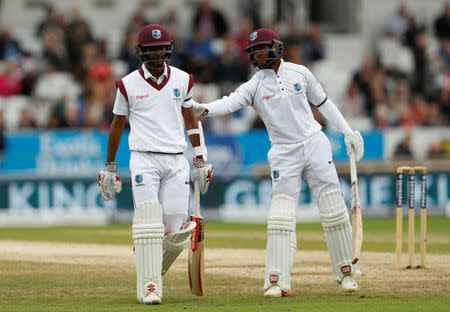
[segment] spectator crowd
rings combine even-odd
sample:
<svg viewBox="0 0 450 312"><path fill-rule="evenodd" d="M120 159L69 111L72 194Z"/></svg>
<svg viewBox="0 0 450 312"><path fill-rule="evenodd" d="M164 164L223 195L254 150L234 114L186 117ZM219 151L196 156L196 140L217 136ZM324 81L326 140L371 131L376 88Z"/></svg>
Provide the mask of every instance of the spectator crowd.
<svg viewBox="0 0 450 312"><path fill-rule="evenodd" d="M396 12L388 21L380 42L379 53L374 53L365 57L360 69L355 72L347 90L346 102L348 114L371 117L376 128L383 129L388 127L445 126L449 124L450 108L449 96L450 88L450 8L448 4L444 8L443 13L437 17L432 25L426 25L418 21L414 12L410 11L405 4L401 4ZM412 60L410 68L389 62L388 57L392 56L382 52L384 47L392 44L399 47L388 52L396 51L406 58L410 56ZM430 41L437 43L436 51L432 51L432 45Z"/></svg>
<svg viewBox="0 0 450 312"><path fill-rule="evenodd" d="M111 57L106 39L94 37L90 24L84 19L81 10L75 7L69 12L60 12L50 5L45 8L45 17L35 26L35 36L42 41L42 51L38 56L25 50L8 27L0 29L0 128L12 132L20 129L87 128L107 129L112 120L112 109L115 93L115 80L136 69L139 65L135 55L136 36L140 28L149 23L159 23L167 27L174 42L172 64L194 75L196 82L196 96L198 101L209 101L228 93L241 83L248 80L253 71L243 50L247 42L248 36L253 29L261 27L261 18L254 9L247 16L244 9L237 32L233 32L225 15L212 5L210 1L206 0L201 2L192 15L192 34L181 36L182 31L186 28L181 22L176 10L170 10L160 20L147 20L145 7L138 9L129 19L118 54ZM416 14L403 3L384 26L383 38L400 46L411 54L413 68L406 70L390 67L379 51L375 50L364 58L361 67L353 75L341 106L345 115L369 117L374 128L384 129L388 127L445 126L449 124L450 108L450 9L448 4L429 26L416 18ZM327 49L320 25L312 23L305 29L299 29L299 25L292 23L282 29L275 20L268 27L280 33L284 44L284 59L308 66L327 58ZM261 121L243 111L240 116L226 116L218 120L211 119L206 126L212 131L235 133L262 126ZM430 52L429 37L439 44L435 50Z"/></svg>

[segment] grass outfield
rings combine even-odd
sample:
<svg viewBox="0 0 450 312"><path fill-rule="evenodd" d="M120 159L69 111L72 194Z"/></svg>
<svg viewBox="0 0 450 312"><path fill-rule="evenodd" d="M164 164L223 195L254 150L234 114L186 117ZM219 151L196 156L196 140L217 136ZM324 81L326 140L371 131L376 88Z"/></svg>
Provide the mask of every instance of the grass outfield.
<svg viewBox="0 0 450 312"><path fill-rule="evenodd" d="M130 250L132 245L130 225L114 225L102 227L4 228L0 228L0 311L135 311L154 309L161 311L360 311L448 311L450 304L450 219L438 218L428 218L428 261L426 270L396 270L394 261L395 238L395 219L364 219L364 239L362 265L364 275L360 279L361 288L356 294L344 295L332 280L321 224L297 224L299 249L293 271L293 283L294 295L286 298L267 299L262 297L262 283L261 274L264 270L263 251L266 241L266 226L259 224L229 224L207 223L205 236L206 252L206 296L196 297L189 294L184 252L164 278L164 293L163 304L159 306L144 306L137 303L135 297L135 269ZM246 260L241 256L245 253L256 258ZM91 251L94 253L88 258L83 257ZM404 239L406 243L406 227Z"/></svg>
<svg viewBox="0 0 450 312"><path fill-rule="evenodd" d="M131 234L131 225L125 224L115 224L103 227L77 227L25 228L0 228L0 240L15 240L61 242L108 244L116 244L133 245ZM208 248L251 248L264 249L266 245L266 224L243 224L211 223L207 222L205 226L207 233L205 243ZM374 251L395 252L395 219L391 218L381 219L364 219L364 234L363 251ZM433 242L427 245L427 252L434 253L450 253L450 218L440 218L432 217L427 219L428 241ZM298 223L297 228L297 235L300 250L326 250L322 226L318 223ZM407 247L407 224L406 219L403 223L404 243L404 251ZM419 221L416 217L416 234L419 230ZM419 243L416 239L416 251L419 247Z"/></svg>

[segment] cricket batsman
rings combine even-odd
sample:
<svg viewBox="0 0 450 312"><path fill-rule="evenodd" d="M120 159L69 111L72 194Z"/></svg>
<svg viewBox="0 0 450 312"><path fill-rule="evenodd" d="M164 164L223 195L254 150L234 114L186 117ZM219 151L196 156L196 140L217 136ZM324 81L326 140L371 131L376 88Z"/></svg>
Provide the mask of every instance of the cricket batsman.
<svg viewBox="0 0 450 312"><path fill-rule="evenodd" d="M352 229L333 160L330 143L313 117L310 103L316 107L329 122L344 134L348 154L354 150L356 162L362 158L364 151L363 140L359 132L352 130L336 106L326 95L319 82L305 66L283 61L283 44L276 33L269 29L262 28L251 33L245 50L248 54L250 61L258 70L249 81L243 84L234 92L229 95L208 104L193 103L196 115L213 116L228 114L250 105L261 117L267 129L271 145L268 155L272 181L272 198L268 218L268 235L266 257L264 292L264 297L278 297L291 295L291 270L296 252L296 213L302 179L306 180L317 202L329 252L334 280L340 283L344 291L356 291L358 286L354 277L359 270L356 265L352 265Z"/></svg>
<svg viewBox="0 0 450 312"><path fill-rule="evenodd" d="M137 39L136 54L142 66L116 82L117 88L113 111L114 117L109 133L106 167L99 173L98 179L99 189L104 199L109 200L122 190L121 182L117 172L117 166L114 161L127 117L130 124L129 147L131 151L130 164L134 210L132 233L135 246L135 255L137 279L137 298L140 303L149 304L160 304L163 294L163 285L162 276L187 245L190 239L190 235L197 225L194 221L187 222L190 192L189 188L190 170L189 164L183 153L187 145L185 138L185 128L195 153L193 161L194 168L191 174L193 180L198 182L201 193L206 193L213 173L212 165L206 164L202 157L204 149L200 144L199 132L193 110L192 93L194 82L193 76L179 69L169 65L173 44L166 29L162 25L151 24L141 28Z"/></svg>

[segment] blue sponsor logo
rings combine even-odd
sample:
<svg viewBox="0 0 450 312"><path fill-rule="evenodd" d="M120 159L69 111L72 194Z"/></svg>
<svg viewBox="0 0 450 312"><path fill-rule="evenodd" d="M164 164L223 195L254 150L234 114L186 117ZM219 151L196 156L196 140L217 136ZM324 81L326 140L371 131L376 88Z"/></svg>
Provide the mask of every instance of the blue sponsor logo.
<svg viewBox="0 0 450 312"><path fill-rule="evenodd" d="M174 90L174 94L177 98L178 97L181 95L181 92L179 88L174 88L173 92Z"/></svg>
<svg viewBox="0 0 450 312"><path fill-rule="evenodd" d="M296 83L294 84L294 88L296 91L300 91L301 89L302 88L300 83Z"/></svg>
<svg viewBox="0 0 450 312"><path fill-rule="evenodd" d="M136 184L137 182L138 184L142 182L143 180L142 174L137 174L135 177Z"/></svg>

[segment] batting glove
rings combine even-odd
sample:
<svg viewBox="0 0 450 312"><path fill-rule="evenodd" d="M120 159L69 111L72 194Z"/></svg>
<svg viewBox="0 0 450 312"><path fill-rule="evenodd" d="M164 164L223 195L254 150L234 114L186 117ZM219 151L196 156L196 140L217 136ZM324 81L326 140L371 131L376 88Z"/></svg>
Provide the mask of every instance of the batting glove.
<svg viewBox="0 0 450 312"><path fill-rule="evenodd" d="M353 132L353 133L345 135L345 142L347 149L347 154L349 157L352 152L352 148L354 150L355 156L355 160L358 161L361 159L364 153L364 142L362 137L358 130Z"/></svg>
<svg viewBox="0 0 450 312"><path fill-rule="evenodd" d="M194 181L198 181L201 194L206 194L214 171L213 166L210 164L206 164L202 159L198 158L193 158L194 169L192 170L191 175L191 180Z"/></svg>
<svg viewBox="0 0 450 312"><path fill-rule="evenodd" d="M120 193L122 189L122 184L119 176L116 175L117 169L117 165L114 163L107 163L105 166L105 170L102 170L99 172L98 179L99 190L102 195L103 199L107 201L113 199L116 193Z"/></svg>

